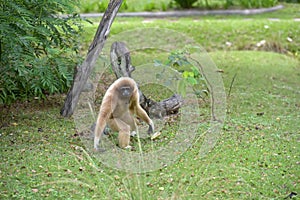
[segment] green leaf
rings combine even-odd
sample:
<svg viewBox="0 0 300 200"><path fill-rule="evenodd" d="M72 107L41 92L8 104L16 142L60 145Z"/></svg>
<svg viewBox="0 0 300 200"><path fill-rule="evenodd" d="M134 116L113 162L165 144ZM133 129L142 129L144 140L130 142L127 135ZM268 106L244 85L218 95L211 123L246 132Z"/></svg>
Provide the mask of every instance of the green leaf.
<svg viewBox="0 0 300 200"><path fill-rule="evenodd" d="M192 77L187 77L186 80L188 83L192 85L196 85L198 83L196 79Z"/></svg>

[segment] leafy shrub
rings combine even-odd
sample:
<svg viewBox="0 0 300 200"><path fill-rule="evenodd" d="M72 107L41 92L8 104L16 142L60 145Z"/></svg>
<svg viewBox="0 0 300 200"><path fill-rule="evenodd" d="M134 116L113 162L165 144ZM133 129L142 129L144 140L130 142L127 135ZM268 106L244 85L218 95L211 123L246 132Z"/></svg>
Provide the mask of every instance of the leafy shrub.
<svg viewBox="0 0 300 200"><path fill-rule="evenodd" d="M107 0L103 1L95 0L80 0L80 12L83 13L92 13L103 12L105 11L109 1Z"/></svg>
<svg viewBox="0 0 300 200"><path fill-rule="evenodd" d="M198 3L198 7L209 9L228 8L232 7L249 8L256 8L267 7L271 7L277 4L278 2L278 0L233 0L215 1L203 0L199 0Z"/></svg>
<svg viewBox="0 0 300 200"><path fill-rule="evenodd" d="M190 54L189 48L185 49L174 51L168 56L168 60L167 65L170 66L178 71L182 73L182 78L183 78L179 83L178 88L179 86L178 90L181 95L185 96L187 86L188 87L192 87L192 88L194 92L197 96L202 98L208 94L208 91L204 78L197 67L192 65L188 60L186 56L186 55Z"/></svg>
<svg viewBox="0 0 300 200"><path fill-rule="evenodd" d="M224 7L227 8L229 8L234 5L234 4L233 0L226 0Z"/></svg>
<svg viewBox="0 0 300 200"><path fill-rule="evenodd" d="M228 8L234 6L238 6L244 8L252 8L269 7L273 6L277 4L278 0L231 0L219 1L199 0L174 0L179 7L184 8L192 8L197 1L197 3L196 7L199 7L209 9ZM292 1L296 1L294 0L289 0ZM297 1L299 0L295 0Z"/></svg>
<svg viewBox="0 0 300 200"><path fill-rule="evenodd" d="M194 3L198 2L196 1L198 0L174 0L176 3L177 4L182 8L192 8Z"/></svg>
<svg viewBox="0 0 300 200"><path fill-rule="evenodd" d="M278 0L281 2L294 3L300 3L300 0Z"/></svg>
<svg viewBox="0 0 300 200"><path fill-rule="evenodd" d="M151 2L146 3L144 7L144 10L147 11L152 11L156 9L156 4L154 2L150 1Z"/></svg>
<svg viewBox="0 0 300 200"><path fill-rule="evenodd" d="M59 14L64 13L69 14L73 12L75 7L76 1L68 0L57 0L29 1L17 0L15 1L5 0L1 2L0 21L0 39L1 43L0 56L0 103L10 103L17 99L27 99L33 96L43 98L47 94L51 94L66 91L71 84L74 67L79 60L76 54L78 49L77 40L81 27L79 23L81 19L75 15L65 18L58 17Z"/></svg>
<svg viewBox="0 0 300 200"><path fill-rule="evenodd" d="M170 54L168 57L166 62L164 63L159 60L155 60L154 63L155 66L167 66L171 67L182 74L182 78L179 82L178 87L178 91L182 96L186 96L187 87L191 87L196 95L201 98L205 97L209 92L204 78L200 72L198 68L190 63L187 57L190 53L189 48L183 48L185 49L181 49L170 52Z"/></svg>
<svg viewBox="0 0 300 200"><path fill-rule="evenodd" d="M245 8L256 8L267 7L271 7L277 4L278 0L241 0L239 1L241 6Z"/></svg>

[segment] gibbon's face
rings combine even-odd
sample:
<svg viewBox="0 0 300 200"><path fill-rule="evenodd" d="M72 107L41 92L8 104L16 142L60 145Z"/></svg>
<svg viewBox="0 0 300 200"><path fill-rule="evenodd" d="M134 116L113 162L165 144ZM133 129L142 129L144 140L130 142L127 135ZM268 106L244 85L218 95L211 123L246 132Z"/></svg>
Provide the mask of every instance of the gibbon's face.
<svg viewBox="0 0 300 200"><path fill-rule="evenodd" d="M134 89L129 86L122 86L124 87L120 87L119 90L119 96L122 98L127 98L131 97L133 90Z"/></svg>

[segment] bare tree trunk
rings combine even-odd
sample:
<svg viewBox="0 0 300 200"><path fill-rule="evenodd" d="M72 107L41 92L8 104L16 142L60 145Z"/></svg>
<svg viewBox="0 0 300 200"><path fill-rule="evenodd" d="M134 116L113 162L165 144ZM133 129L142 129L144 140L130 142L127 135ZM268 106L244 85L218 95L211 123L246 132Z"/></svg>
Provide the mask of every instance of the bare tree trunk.
<svg viewBox="0 0 300 200"><path fill-rule="evenodd" d="M73 84L69 91L65 100L64 105L61 110L61 116L68 117L72 115L77 104L81 93L83 89L99 55L110 32L110 28L117 13L121 5L123 0L110 0L108 7L105 12L101 20L96 33L92 42L90 46L86 57L84 61L81 66L77 66L74 77Z"/></svg>
<svg viewBox="0 0 300 200"><path fill-rule="evenodd" d="M140 104L148 114L152 117L161 118L167 115L173 114L178 112L183 102L181 95L175 94L169 98L161 101L160 102L156 102L148 98L139 90L140 98ZM111 47L110 56L111 60L112 68L117 78L124 77L131 77L131 73L136 69L131 64L130 52L126 46L124 42L114 42Z"/></svg>

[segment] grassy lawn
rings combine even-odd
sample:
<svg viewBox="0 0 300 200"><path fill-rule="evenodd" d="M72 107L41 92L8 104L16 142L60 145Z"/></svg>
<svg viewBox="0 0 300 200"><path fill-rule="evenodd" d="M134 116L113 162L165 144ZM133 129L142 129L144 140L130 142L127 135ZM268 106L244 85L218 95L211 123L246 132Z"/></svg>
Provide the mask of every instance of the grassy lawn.
<svg viewBox="0 0 300 200"><path fill-rule="evenodd" d="M199 155L203 140L202 133L209 127L209 98L199 106L203 119L188 150L182 153L174 163L164 165L161 169L142 173L129 173L109 167L101 162L98 156L90 152L81 138L73 118L69 119L62 118L59 112L65 96L51 96L46 101L33 100L0 108L0 199L282 199L293 192L300 194L300 125L300 63L299 59L300 33L299 23L287 17L279 21L269 21L267 15L248 20L237 17L230 17L225 20L214 18L150 19L117 18L110 33L114 35L125 30L140 27L155 27L172 29L186 34L206 49L218 68L223 70L222 76L227 96L226 120L216 145L204 158ZM170 127L155 141L144 139L141 144L167 147L172 144L174 151L181 148L171 141L173 131L172 122ZM96 25L87 25L83 40L83 53L95 33ZM154 52L146 52L144 57L133 58L134 64L142 64L146 60L150 62ZM266 45L257 48L257 43L266 39ZM134 138L135 145L139 142Z"/></svg>
<svg viewBox="0 0 300 200"><path fill-rule="evenodd" d="M125 0L119 10L121 12L132 12L151 11L155 12L156 11L160 11L181 10L172 0L149 0L145 1L135 0ZM108 4L109 0L104 0L100 1L94 0L81 0L80 13L95 13L104 12ZM208 0L209 6L207 7L205 3L207 1L198 1L198 3L194 4L195 8L194 9L204 10L204 9L224 9L225 5L226 5L225 0ZM279 4L283 5L290 9L280 11L276 15L280 14L280 17L283 18L291 16L295 17L299 17L299 12L298 5L296 4L280 2ZM240 4L237 2L240 2L236 0L232 2L234 2L234 6L229 7L229 9L237 9ZM263 16L274 17L274 13L268 13ZM238 16L232 16L235 17L240 17ZM210 18L212 16L207 16Z"/></svg>
<svg viewBox="0 0 300 200"><path fill-rule="evenodd" d="M299 21L294 21L295 18L300 18L300 14L298 11L300 8L300 4L285 4L286 8L275 12L257 15L241 16L232 15L224 16L202 16L186 18L151 19L137 18L117 18L112 26L111 34L116 34L128 30L142 28L157 27L171 29L186 34L191 37L208 51L223 50L262 50L273 51L282 53L299 54L300 48L300 38L299 40L300 30ZM83 41L87 46L94 35L97 26L100 19L96 18L90 19L95 23L86 25L86 31L84 35ZM260 47L256 45L263 40L267 41L265 45ZM281 19L279 20L271 20L273 19Z"/></svg>

